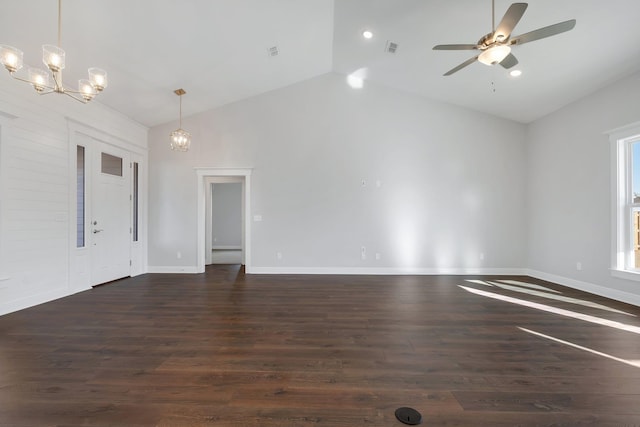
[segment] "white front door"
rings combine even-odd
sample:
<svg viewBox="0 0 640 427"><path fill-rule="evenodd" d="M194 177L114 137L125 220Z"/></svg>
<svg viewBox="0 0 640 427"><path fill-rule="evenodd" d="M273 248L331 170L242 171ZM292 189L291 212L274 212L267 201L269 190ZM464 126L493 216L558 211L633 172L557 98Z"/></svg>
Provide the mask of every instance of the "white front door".
<svg viewBox="0 0 640 427"><path fill-rule="evenodd" d="M130 193L131 183L130 178L131 174L128 152L103 143L96 143L93 156L92 199L91 217L89 225L89 230L91 249L91 286L130 276L130 267L131 253L130 243L131 223L130 218L131 206Z"/></svg>

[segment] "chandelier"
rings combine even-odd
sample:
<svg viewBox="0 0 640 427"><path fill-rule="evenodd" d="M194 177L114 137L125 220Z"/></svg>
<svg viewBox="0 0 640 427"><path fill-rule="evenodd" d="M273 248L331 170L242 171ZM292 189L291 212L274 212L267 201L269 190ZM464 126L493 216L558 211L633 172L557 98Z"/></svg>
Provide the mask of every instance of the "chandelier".
<svg viewBox="0 0 640 427"><path fill-rule="evenodd" d="M30 83L39 95L53 93L65 94L80 102L86 103L90 101L107 86L107 74L104 70L97 68L88 68L89 79L79 79L78 89L74 90L64 86L62 78L62 71L65 67L65 51L60 48L61 42L61 0L58 0L58 33L57 46L51 45L42 45L43 53L42 60L50 72L41 69L29 67L27 74L28 78L21 77L15 74L23 67L23 52L15 47L0 44L0 61L14 79L25 82Z"/></svg>
<svg viewBox="0 0 640 427"><path fill-rule="evenodd" d="M186 131L182 129L182 97L186 92L182 89L178 89L173 92L180 97L180 116L179 128L171 132L170 136L171 146L170 144L172 150L181 151L185 152L189 150L191 142L191 135Z"/></svg>

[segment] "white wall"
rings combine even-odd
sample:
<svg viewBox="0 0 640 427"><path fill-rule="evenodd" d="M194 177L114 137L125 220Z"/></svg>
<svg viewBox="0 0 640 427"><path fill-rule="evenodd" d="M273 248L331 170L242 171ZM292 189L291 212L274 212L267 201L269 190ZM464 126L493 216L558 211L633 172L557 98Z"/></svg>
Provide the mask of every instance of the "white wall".
<svg viewBox="0 0 640 427"><path fill-rule="evenodd" d="M242 248L242 183L211 183L212 192L211 196L212 212L212 223L211 232L212 246L214 249L219 248L227 249L232 248Z"/></svg>
<svg viewBox="0 0 640 427"><path fill-rule="evenodd" d="M640 305L640 283L613 278L610 273L611 261L611 236L610 145L607 131L640 120L640 74L635 74L576 102L530 125L527 134L528 204L529 218L528 243L528 263L533 275ZM577 262L582 263L582 270L576 270Z"/></svg>
<svg viewBox="0 0 640 427"><path fill-rule="evenodd" d="M440 272L491 271L506 272L525 267L526 239L524 125L369 84L359 91L348 87L344 76L332 73L185 119L182 126L193 134L192 149L185 154L169 150L168 133L178 126L176 122L149 130L150 181L149 266L196 266L196 167L253 168L250 216L261 215L264 220L251 224L252 272L359 272ZM361 260L361 247L366 246L366 260Z"/></svg>
<svg viewBox="0 0 640 427"><path fill-rule="evenodd" d="M75 242L75 211L73 207L75 180L75 147L72 143L70 127L82 126L144 150L147 144L147 129L98 103L83 105L67 97L55 95L39 97L29 85L12 80L6 72L0 75L0 204L0 290L0 314L6 313L40 303L72 293L70 263L71 242Z"/></svg>

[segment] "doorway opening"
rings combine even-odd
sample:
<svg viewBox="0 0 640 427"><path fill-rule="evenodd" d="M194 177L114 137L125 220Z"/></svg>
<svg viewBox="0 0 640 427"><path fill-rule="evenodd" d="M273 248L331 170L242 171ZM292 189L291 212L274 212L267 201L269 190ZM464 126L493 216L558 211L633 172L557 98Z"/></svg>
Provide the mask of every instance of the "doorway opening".
<svg viewBox="0 0 640 427"><path fill-rule="evenodd" d="M250 223L249 219L250 205L250 187L251 169L201 168L196 168L198 192L197 233L197 273L204 273L206 265L216 263L236 263L245 265L245 272L249 272L251 267L250 258ZM240 199L240 205L228 206L229 201ZM231 229L217 232L214 227L226 227ZM238 210L240 227L239 234L237 229L231 230L236 225L238 221ZM217 208L221 208L217 214L217 218L213 220ZM225 231L231 231L228 235Z"/></svg>
<svg viewBox="0 0 640 427"><path fill-rule="evenodd" d="M242 195L244 178L236 177L208 177L205 182L207 186L206 195L206 208L205 237L206 241L205 260L205 265L218 264L243 264L244 256L242 213L243 201Z"/></svg>

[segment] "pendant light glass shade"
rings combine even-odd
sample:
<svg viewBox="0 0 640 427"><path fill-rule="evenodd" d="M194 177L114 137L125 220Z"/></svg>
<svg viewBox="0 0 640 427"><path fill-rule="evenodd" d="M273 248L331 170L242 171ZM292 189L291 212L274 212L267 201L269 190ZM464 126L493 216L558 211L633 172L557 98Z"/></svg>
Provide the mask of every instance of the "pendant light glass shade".
<svg viewBox="0 0 640 427"><path fill-rule="evenodd" d="M170 138L171 142L171 150L181 151L185 152L189 150L191 142L191 135L186 131L182 129L178 129L171 132Z"/></svg>

